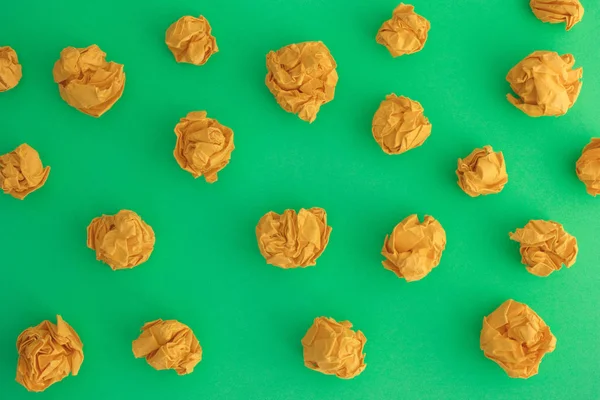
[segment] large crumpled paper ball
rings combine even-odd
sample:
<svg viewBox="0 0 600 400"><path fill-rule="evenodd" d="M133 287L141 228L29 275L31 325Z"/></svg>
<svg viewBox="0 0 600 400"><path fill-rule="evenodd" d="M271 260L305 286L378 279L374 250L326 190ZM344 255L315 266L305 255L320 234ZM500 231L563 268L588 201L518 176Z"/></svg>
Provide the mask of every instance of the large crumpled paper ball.
<svg viewBox="0 0 600 400"><path fill-rule="evenodd" d="M420 15L414 12L414 6L401 3L394 9L391 19L384 22L377 33L376 42L385 46L389 51L393 57L396 57L417 52L423 48L427 39L430 25L429 21Z"/></svg>
<svg viewBox="0 0 600 400"><path fill-rule="evenodd" d="M151 227L142 220L134 211L122 210L115 215L104 215L93 219L87 229L87 246L91 249L96 251L96 258L110 266L113 270L133 268L148 260L153 250L155 242L155 234Z"/></svg>
<svg viewBox="0 0 600 400"><path fill-rule="evenodd" d="M581 21L584 14L584 9L579 0L530 0L530 7L537 18L544 22L553 23L560 23L565 22L567 32L576 24Z"/></svg>
<svg viewBox="0 0 600 400"><path fill-rule="evenodd" d="M184 16L172 24L166 32L166 36L165 41L168 47L173 54L177 62L184 63L190 63L196 65L204 65L214 53L218 52L218 48L215 37L211 33L211 27L208 21L202 16L197 18L190 16Z"/></svg>
<svg viewBox="0 0 600 400"><path fill-rule="evenodd" d="M15 50L8 46L0 47L0 92L4 92L13 88L17 85L22 77L22 67L18 60Z"/></svg>
<svg viewBox="0 0 600 400"><path fill-rule="evenodd" d="M19 355L16 380L29 391L38 392L43 391L51 385L62 380L70 374L77 375L84 358L82 349L83 345L79 337L72 327L62 319L58 314L56 324L46 320L34 327L24 330L19 336L16 344Z"/></svg>
<svg viewBox="0 0 600 400"><path fill-rule="evenodd" d="M491 146L485 145L482 149L478 148L474 150L464 159L458 159L458 164L456 172L458 179L458 184L465 193L472 197L491 194L499 193L508 181L508 176L506 170L506 166L502 152L495 152Z"/></svg>
<svg viewBox="0 0 600 400"><path fill-rule="evenodd" d="M315 120L321 106L334 98L335 88L338 81L338 76L336 70L336 63L327 47L321 42L312 41L288 45L276 51L270 51L267 55L267 65L268 73L265 81L267 86L276 99L278 103L284 110L298 115L302 120L311 122Z"/></svg>
<svg viewBox="0 0 600 400"><path fill-rule="evenodd" d="M525 58L510 70L506 78L517 97L507 93L508 101L528 115L533 117L546 116L557 116L564 115L574 104L581 90L583 70L582 68L573 69L575 60L572 54L566 54L560 57L556 52L546 51L536 51Z"/></svg>
<svg viewBox="0 0 600 400"><path fill-rule="evenodd" d="M146 323L142 328L142 332L138 338L132 342L132 349L133 353L136 358L145 358L149 365L158 370L172 369L176 371L178 375L185 375L193 372L194 368L202 359L202 349L199 342L190 328L186 325L175 320L166 320L158 319L154 321Z"/></svg>
<svg viewBox="0 0 600 400"><path fill-rule="evenodd" d="M260 252L269 264L286 269L300 267L314 266L318 257L322 254L328 243L332 228L327 225L327 215L324 209L316 207L308 209L301 209L297 214L295 210L287 209L281 215L271 211L263 216L259 221L256 228L256 235Z"/></svg>
<svg viewBox="0 0 600 400"><path fill-rule="evenodd" d="M122 64L105 61L106 54L96 45L92 45L86 48L79 48L67 47L61 51L60 58L55 64L53 71L54 81L58 84L61 97L66 102L73 107L84 113L95 117L99 117L111 108L123 93L125 82L125 75Z"/></svg>
<svg viewBox="0 0 600 400"><path fill-rule="evenodd" d="M351 379L358 375L365 369L366 365L364 361L366 354L362 353L367 340L362 332L352 330L352 324L348 321L337 322L333 318L317 317L302 340L305 367L330 375L335 375L340 378Z"/></svg>
<svg viewBox="0 0 600 400"><path fill-rule="evenodd" d="M543 277L550 275L552 272L560 270L564 264L568 269L575 263L578 251L578 247L576 238L565 231L562 225L554 221L536 220L531 220L526 224L524 228L517 229L514 233L509 233L509 238L520 243L520 253L522 257L522 263L526 265L527 271L535 275Z"/></svg>
<svg viewBox="0 0 600 400"><path fill-rule="evenodd" d="M27 195L43 186L47 180L50 170L50 166L44 167L37 151L27 144L22 144L11 152L0 156L0 185L5 194L9 194L18 199L24 199Z"/></svg>
<svg viewBox="0 0 600 400"><path fill-rule="evenodd" d="M580 157L577 161L576 166L576 172L578 177L585 185L588 193L593 196L600 194L600 138L593 138L589 144L585 146Z"/></svg>
<svg viewBox="0 0 600 400"><path fill-rule="evenodd" d="M556 339L542 319L530 308L525 304L512 300L508 300L489 315L483 319L483 326L480 336L480 347L483 351L485 356L495 362L506 371L509 376L515 378L528 378L538 373L539 365L545 354L554 351L556 344Z"/></svg>

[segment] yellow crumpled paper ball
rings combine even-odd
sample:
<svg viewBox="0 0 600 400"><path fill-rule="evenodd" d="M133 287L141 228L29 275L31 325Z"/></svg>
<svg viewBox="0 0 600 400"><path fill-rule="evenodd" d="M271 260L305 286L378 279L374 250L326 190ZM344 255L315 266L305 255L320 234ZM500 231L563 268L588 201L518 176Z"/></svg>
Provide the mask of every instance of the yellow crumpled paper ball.
<svg viewBox="0 0 600 400"><path fill-rule="evenodd" d="M60 94L64 101L73 107L84 113L95 117L99 117L111 108L123 93L125 82L125 75L122 64L105 61L106 54L95 44L85 48L79 48L67 47L61 51L60 58L55 64L53 71L54 81L58 84Z"/></svg>
<svg viewBox="0 0 600 400"><path fill-rule="evenodd" d="M265 82L278 103L284 110L298 115L302 120L311 122L315 120L321 106L334 98L335 88L338 81L338 76L336 70L336 63L327 47L321 41L310 41L286 46L276 51L271 51L266 55L268 71Z"/></svg>
<svg viewBox="0 0 600 400"><path fill-rule="evenodd" d="M135 358L145 358L149 365L158 370L172 369L176 371L178 375L185 375L193 372L194 368L202 359L202 349L199 342L190 328L186 325L175 320L166 320L158 319L154 321L146 323L142 328L142 332L138 338L132 342L132 350Z"/></svg>
<svg viewBox="0 0 600 400"><path fill-rule="evenodd" d="M528 378L538 373L539 364L545 354L554 351L556 344L556 339L542 319L530 308L525 304L512 300L507 300L488 316L483 318L483 325L480 336L480 347L486 357L492 360L505 370L508 375L513 378Z"/></svg>
<svg viewBox="0 0 600 400"><path fill-rule="evenodd" d="M0 92L5 92L15 87L19 82L22 77L22 67L18 60L15 50L8 46L0 47Z"/></svg>
<svg viewBox="0 0 600 400"><path fill-rule="evenodd" d="M383 266L408 282L420 280L430 273L432 269L439 265L443 251L446 245L446 234L440 223L434 217L426 216L421 224L417 215L413 214L407 217L395 227L391 235L386 235L382 251L384 257Z"/></svg>
<svg viewBox="0 0 600 400"><path fill-rule="evenodd" d="M318 317L302 339L304 362L306 367L330 375L335 375L340 378L350 379L360 374L367 367L364 361L365 355L363 351L367 339L361 331L352 331L352 324L348 321L337 322L332 318Z"/></svg>
<svg viewBox="0 0 600 400"><path fill-rule="evenodd" d="M508 101L528 115L533 117L546 116L558 116L566 114L576 101L581 90L583 70L582 68L573 69L575 60L572 54L566 54L560 57L556 52L546 51L536 51L525 58L510 70L506 78L517 97L507 93Z"/></svg>
<svg viewBox="0 0 600 400"><path fill-rule="evenodd" d="M11 152L0 156L0 183L4 193L9 194L18 199L24 199L27 195L43 186L47 179L50 171L50 167L44 167L37 151L27 144L22 144Z"/></svg>
<svg viewBox="0 0 600 400"><path fill-rule="evenodd" d="M153 250L155 242L155 234L151 227L142 220L134 211L122 210L115 215L104 215L93 219L87 229L87 246L91 249L96 251L96 258L110 266L113 270L133 268L148 260Z"/></svg>
<svg viewBox="0 0 600 400"><path fill-rule="evenodd" d="M218 48L215 37L211 33L211 27L208 21L202 16L197 18L190 16L184 16L172 24L166 32L166 36L165 41L168 47L173 54L177 62L184 63L190 63L196 65L202 65L206 63L212 54L218 52Z"/></svg>
<svg viewBox="0 0 600 400"><path fill-rule="evenodd" d="M39 392L43 391L51 385L62 380L70 374L77 375L84 358L82 349L83 345L79 337L72 327L62 319L58 314L56 324L46 320L34 327L27 328L19 336L16 344L19 355L16 377L16 381L25 387L28 391Z"/></svg>
<svg viewBox="0 0 600 400"><path fill-rule="evenodd" d="M260 252L269 264L285 269L301 267L314 266L318 257L320 256L327 246L332 228L327 225L327 215L324 209L316 207L308 209L300 209L299 213L290 209L286 210L280 215L272 211L264 215L259 221L256 228L256 235Z"/></svg>
<svg viewBox="0 0 600 400"><path fill-rule="evenodd" d="M585 146L580 157L577 161L576 166L576 172L578 177L585 185L588 193L593 196L600 194L600 138L592 138L591 142Z"/></svg>
<svg viewBox="0 0 600 400"><path fill-rule="evenodd" d="M495 152L491 146L487 145L482 149L478 148L474 150L464 159L458 159L458 164L456 172L458 179L458 184L465 193L472 197L498 193L502 190L508 180L504 158L502 152Z"/></svg>
<svg viewBox="0 0 600 400"><path fill-rule="evenodd" d="M537 18L544 22L555 23L560 23L565 22L567 32L576 24L581 21L584 14L584 9L579 0L530 0L530 7Z"/></svg>
<svg viewBox="0 0 600 400"><path fill-rule="evenodd" d="M220 124L216 119L208 118L205 111L191 112L176 125L174 130L177 138L174 156L181 168L191 173L195 179L203 175L207 183L213 183L218 180L217 173L229 163L234 146L234 135L232 129Z"/></svg>
<svg viewBox="0 0 600 400"><path fill-rule="evenodd" d="M427 39L430 25L429 21L422 16L414 12L414 6L401 3L394 9L391 19L384 22L377 33L376 42L385 46L389 51L393 57L396 57L417 52L423 48Z"/></svg>
<svg viewBox="0 0 600 400"><path fill-rule="evenodd" d="M565 231L562 225L554 221L536 220L531 220L526 224L524 228L517 229L514 233L509 233L509 238L520 243L520 253L522 257L522 263L526 265L527 271L535 275L543 277L550 275L553 272L561 269L564 264L568 269L575 263L578 251L578 247L576 238Z"/></svg>

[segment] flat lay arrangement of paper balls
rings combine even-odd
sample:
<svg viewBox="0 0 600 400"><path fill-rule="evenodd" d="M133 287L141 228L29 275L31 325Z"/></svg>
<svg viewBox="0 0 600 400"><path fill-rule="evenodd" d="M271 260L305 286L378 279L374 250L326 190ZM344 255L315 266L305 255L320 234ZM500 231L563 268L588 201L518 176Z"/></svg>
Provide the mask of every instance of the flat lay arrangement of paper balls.
<svg viewBox="0 0 600 400"><path fill-rule="evenodd" d="M451 32L440 14L416 0L414 4L362 5L388 17L357 27L351 39L341 27L320 34L315 24L301 34L281 33L288 15L276 6L268 13L277 27L252 21L252 28L264 31L242 58L227 31L241 14L190 13L140 26L133 37L120 36L118 25L88 31L85 44L71 34L56 54L40 40L34 51L0 29L0 109L5 130L15 132L0 139L0 185L5 195L2 200L4 269L17 270L5 284L21 326L2 342L2 358L16 369L17 396L52 390L86 374L86 364L110 348L120 352L119 360L144 358L148 365L131 380L160 380L164 374L195 375L207 374L219 357L234 367L250 357L271 369L310 373L349 385L372 373L403 379L403 370L416 368L410 360L433 359L440 346L460 359L463 350L494 378L559 379L560 365L577 359L569 324L593 333L600 327L598 318L569 317L588 293L574 281L594 287L600 244L597 226L600 185L600 128L576 110L591 97L580 95L600 81L600 61L588 68L576 52L567 49L580 28L600 17L597 4L578 0L523 0L523 5L502 2L502 12L538 28L527 52L504 54L491 43L469 62L440 57L418 58ZM442 398L440 394L421 395L354 387L343 398ZM57 116L52 123L39 119L31 93L51 85L44 100ZM275 340L291 357L261 346L261 340L283 330L282 325L295 326ZM456 80L443 88L431 73L444 70ZM600 344L591 345L588 367L599 366ZM117 41L135 55L130 62L110 42ZM242 398L239 392L213 392L213 398ZM460 48L477 39L457 36L452 40ZM118 328L98 325L112 316L120 321ZM63 398L89 398L85 392L68 391ZM564 286L572 303L555 300ZM442 322L458 325L450 339ZM83 305L105 301L110 303L93 311ZM240 25L234 37L255 35ZM302 28L302 17L289 25L291 31ZM566 153L543 151L545 142ZM434 333L405 337L405 330ZM588 312L600 298L590 293ZM486 121L497 110L503 120ZM456 398L489 398L465 393ZM303 301L313 304L297 315ZM485 30L472 11L472 23ZM270 398L249 392L244 398ZM599 398L600 388L596 392L580 398ZM272 398L296 398L288 392ZM448 323L452 312L462 318ZM510 133L512 125L527 127ZM277 308L265 308L260 298Z"/></svg>

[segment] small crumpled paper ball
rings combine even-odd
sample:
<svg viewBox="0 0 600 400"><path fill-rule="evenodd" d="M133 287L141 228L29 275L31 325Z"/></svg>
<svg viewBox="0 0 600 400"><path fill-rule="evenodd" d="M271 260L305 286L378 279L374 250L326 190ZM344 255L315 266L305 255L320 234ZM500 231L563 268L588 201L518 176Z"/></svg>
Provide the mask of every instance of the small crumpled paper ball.
<svg viewBox="0 0 600 400"><path fill-rule="evenodd" d="M286 269L300 267L314 266L318 257L322 254L328 243L332 228L327 225L327 215L324 209L316 207L308 209L300 209L299 213L290 209L286 210L280 215L272 211L264 215L259 221L256 228L256 235L260 252L269 264Z"/></svg>
<svg viewBox="0 0 600 400"><path fill-rule="evenodd" d="M62 380L70 374L77 375L84 358L82 349L83 345L79 337L72 327L62 319L60 315L57 315L57 325L47 320L34 327L31 327L23 331L19 336L16 344L19 355L17 370L16 381L21 384L29 391L38 392L43 391L51 385Z"/></svg>
<svg viewBox="0 0 600 400"><path fill-rule="evenodd" d="M403 96L397 96L393 93L385 97L387 98L381 103L372 120L372 132L373 136L384 152L388 154L400 154L422 145L431 133L432 126L428 119L423 114L424 110L420 103Z"/></svg>
<svg viewBox="0 0 600 400"><path fill-rule="evenodd" d="M522 257L522 263L526 265L527 271L535 275L543 277L550 275L554 271L560 270L564 264L568 269L575 263L578 251L578 247L576 238L566 232L561 224L552 221L536 220L531 220L526 224L524 228L517 229L514 233L509 233L509 238L520 243L520 253Z"/></svg>
<svg viewBox="0 0 600 400"><path fill-rule="evenodd" d="M157 370L174 369L178 375L185 375L193 372L194 368L202 359L202 349L199 342L190 328L186 325L175 320L166 320L158 319L154 321L146 323L142 328L142 332L138 338L132 342L132 348L135 358L145 357L148 364Z"/></svg>
<svg viewBox="0 0 600 400"><path fill-rule="evenodd" d="M184 16L172 24L166 32L166 36L165 41L168 47L173 54L177 62L184 63L190 63L196 65L202 65L206 63L212 54L218 52L218 48L215 37L211 33L211 27L208 21L202 15L198 18L190 16Z"/></svg>
<svg viewBox="0 0 600 400"><path fill-rule="evenodd" d="M265 82L278 103L284 110L298 115L302 120L310 122L314 121L321 106L334 98L335 88L338 81L338 76L336 70L336 63L327 47L320 40L288 45L276 51L270 51L266 56L268 73Z"/></svg>
<svg viewBox="0 0 600 400"><path fill-rule="evenodd" d="M525 304L512 300L508 300L489 315L483 319L483 326L480 336L480 347L486 357L492 360L505 370L508 375L513 378L528 378L538 373L539 364L545 354L554 351L556 344L556 339L542 319L530 308Z"/></svg>
<svg viewBox="0 0 600 400"><path fill-rule="evenodd" d="M96 251L96 258L110 266L113 270L133 268L148 260L153 250L155 242L155 234L151 227L142 220L134 211L122 210L115 215L104 215L93 219L87 229L87 246L91 249Z"/></svg>
<svg viewBox="0 0 600 400"><path fill-rule="evenodd" d="M352 331L352 324L348 321L337 322L333 318L317 317L302 340L305 367L330 375L335 375L340 378L350 379L360 374L367 367L364 361L365 355L363 351L367 339L361 331Z"/></svg>
<svg viewBox="0 0 600 400"><path fill-rule="evenodd" d="M47 179L50 171L50 167L44 167L37 151L27 144L22 144L11 152L0 156L0 183L4 193L9 194L18 199L24 199L27 195L43 186Z"/></svg>
<svg viewBox="0 0 600 400"><path fill-rule="evenodd" d="M537 18L544 22L555 23L560 23L565 22L567 32L576 24L581 21L584 14L584 9L579 0L530 0L530 7Z"/></svg>
<svg viewBox="0 0 600 400"><path fill-rule="evenodd" d="M86 48L79 48L67 47L61 51L60 58L55 64L53 71L54 81L58 84L61 97L71 106L88 115L99 117L111 108L123 93L125 81L125 75L122 64L105 61L106 54L96 45L92 45Z"/></svg>
<svg viewBox="0 0 600 400"><path fill-rule="evenodd" d="M174 130L177 138L174 156L181 168L191 173L195 179L203 175L207 183L213 183L217 181L217 173L229 163L234 146L233 130L221 124L216 119L208 118L205 111L191 112L176 125Z"/></svg>
<svg viewBox="0 0 600 400"><path fill-rule="evenodd" d="M584 147L581 155L576 164L576 172L579 179L586 185L586 189L589 194L593 196L600 194L600 138L593 138L589 144Z"/></svg>
<svg viewBox="0 0 600 400"><path fill-rule="evenodd" d="M425 216L424 221L420 222L417 215L413 214L407 217L395 227L391 235L386 235L382 251L384 257L383 266L408 282L420 280L430 273L432 269L439 265L443 251L446 245L446 234L440 223L434 218L430 216Z"/></svg>
<svg viewBox="0 0 600 400"><path fill-rule="evenodd" d="M22 77L22 70L21 63L20 65L15 50L8 46L5 46L0 48L0 92L4 92L13 88L17 85Z"/></svg>
<svg viewBox="0 0 600 400"><path fill-rule="evenodd" d="M494 152L492 146L486 145L482 149L478 148L474 150L464 159L458 159L458 166L456 172L458 179L458 184L465 193L472 197L476 197L480 195L485 195L499 193L503 188L508 180L504 158L502 152Z"/></svg>
<svg viewBox="0 0 600 400"><path fill-rule="evenodd" d="M511 94L507 94L508 101L528 115L533 117L546 116L558 116L566 114L576 101L581 90L583 70L582 68L573 69L575 60L572 54L566 54L560 57L556 52L546 51L536 51L525 58L510 70L506 78L518 98Z"/></svg>
<svg viewBox="0 0 600 400"><path fill-rule="evenodd" d="M401 3L394 9L391 19L384 22L377 34L376 39L377 43L384 45L389 51L393 57L401 56L407 54L411 54L420 51L425 45L430 27L429 21L420 15L414 12L414 6Z"/></svg>

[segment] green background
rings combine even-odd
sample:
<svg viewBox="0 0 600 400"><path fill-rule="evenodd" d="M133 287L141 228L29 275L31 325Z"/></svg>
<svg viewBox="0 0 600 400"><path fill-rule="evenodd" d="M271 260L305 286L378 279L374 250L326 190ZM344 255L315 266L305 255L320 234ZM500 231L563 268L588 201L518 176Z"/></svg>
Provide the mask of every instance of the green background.
<svg viewBox="0 0 600 400"><path fill-rule="evenodd" d="M374 39L378 28L397 4L396 0L115 1L34 1L7 1L1 7L0 44L14 47L23 66L23 79L16 88L0 95L0 153L9 152L24 141L33 146L52 169L46 185L23 201L0 195L0 302L2 309L0 336L0 399L77 399L595 399L600 397L599 204L575 176L575 162L590 138L599 135L600 62L597 37L599 28L597 2L587 0L584 20L567 33L562 25L543 24L532 15L527 0L415 0L416 11L430 20L432 28L423 52L395 59ZM334 100L323 107L313 125L281 110L264 84L266 53L289 43L322 39L336 59L340 78ZM544 357L539 375L527 380L511 379L478 349L482 318L508 298L527 303L544 319L558 339L556 351ZM529 118L504 100L509 87L504 78L510 68L534 50L570 51L584 70L584 84L578 101L567 115L559 118ZM41 394L30 394L14 381L17 358L14 342L21 331L59 313L76 329L84 343L85 360L78 377L69 377ZM50 71L65 46L85 47L95 42L108 54L107 58L125 65L127 81L123 97L100 120L84 115L62 101ZM327 209L332 240L315 268L284 270L266 265L257 248L254 228L266 211L317 206ZM408 284L382 267L380 251L385 234L410 213L434 215L446 229L448 243L439 267L423 280ZM180 169L173 157L175 123L192 110L203 110L234 130L236 151L212 186ZM367 336L365 373L348 382L304 368L300 340L316 316L350 321ZM132 209L154 228L158 240L150 260L134 270L113 272L86 247L86 226L95 217L122 209ZM193 374L181 377L172 371L156 371L132 355L131 344L144 322L158 318L179 320L194 329L205 355ZM508 233L531 219L553 219L579 240L580 252L575 266L544 279L529 274L520 263L518 244L509 240ZM369 124L381 100L391 92L421 101L434 129L424 146L398 156L385 155L372 138ZM510 180L501 194L470 199L456 184L456 159L487 143L504 152ZM202 14L211 22L220 50L204 67L177 64L164 43L164 30L180 16Z"/></svg>

